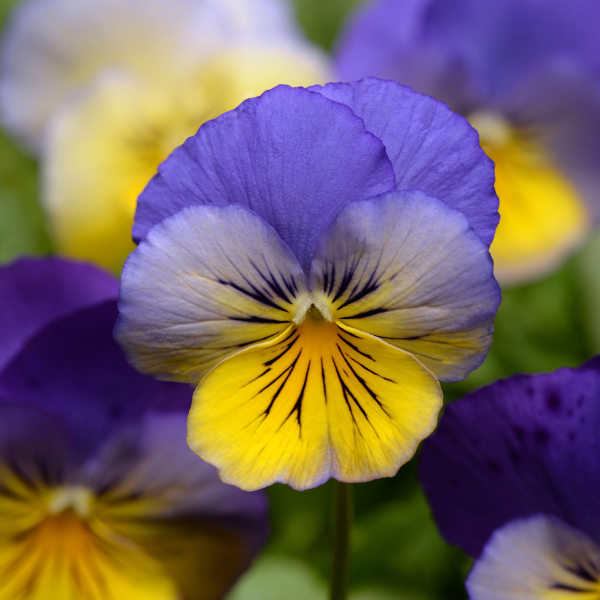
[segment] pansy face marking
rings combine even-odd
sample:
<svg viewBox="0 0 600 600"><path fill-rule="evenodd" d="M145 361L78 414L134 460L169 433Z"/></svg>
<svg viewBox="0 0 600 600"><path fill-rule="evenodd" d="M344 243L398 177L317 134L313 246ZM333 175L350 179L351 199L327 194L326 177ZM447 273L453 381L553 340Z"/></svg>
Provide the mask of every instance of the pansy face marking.
<svg viewBox="0 0 600 600"><path fill-rule="evenodd" d="M218 467L222 479L245 489L256 489L280 480L300 490L318 485L332 476L343 481L361 481L393 475L434 427L442 399L438 379L457 380L479 365L490 344L494 313L500 300L487 247L464 214L422 191L395 191L391 167L381 143L347 107L311 91L278 88L211 123L164 169L168 179L177 160L190 161L198 148L210 148L199 175L207 180L193 183L194 195L210 193L215 203L194 202L161 220L155 214L186 197L180 193L154 206L152 198L166 182L156 179L140 209L139 231L151 218L157 222L125 264L120 295L120 317L114 334L135 368L162 378L197 383L188 424L188 443L197 454ZM197 174L191 169L173 182L180 187ZM243 136L249 131L257 148L247 153ZM233 177L225 179L223 167L232 156ZM322 127L333 127L331 134L321 142ZM340 199L340 188L354 199ZM234 201L220 202L220 193ZM338 152L342 141L349 151Z"/></svg>
<svg viewBox="0 0 600 600"><path fill-rule="evenodd" d="M191 400L190 386L159 382L134 370L126 362L111 333L117 316L117 280L89 266L56 259L22 259L0 270L0 287L4 303L0 315L0 600L215 600L222 597L259 549L267 534L265 497L259 493L248 494L221 482L214 468L198 459L185 443L187 413Z"/></svg>
<svg viewBox="0 0 600 600"><path fill-rule="evenodd" d="M517 375L482 388L449 405L434 435L423 444L421 456L421 479L440 529L449 542L460 546L477 560L466 582L471 600L597 600L600 596L600 445L598 434L600 426L600 358L596 358L578 368L534 375Z"/></svg>
<svg viewBox="0 0 600 600"><path fill-rule="evenodd" d="M501 219L491 250L497 278L504 283L518 283L543 275L561 263L582 241L600 217L600 205L598 201L600 152L600 94L598 83L600 47L596 24L600 17L599 3L595 0L555 0L541 3L536 0L457 0L451 3L444 0L377 0L358 8L339 41L335 60L338 77L346 81L370 75L397 80L418 91L447 102L450 107L465 116L480 135L482 147L495 164Z"/></svg>

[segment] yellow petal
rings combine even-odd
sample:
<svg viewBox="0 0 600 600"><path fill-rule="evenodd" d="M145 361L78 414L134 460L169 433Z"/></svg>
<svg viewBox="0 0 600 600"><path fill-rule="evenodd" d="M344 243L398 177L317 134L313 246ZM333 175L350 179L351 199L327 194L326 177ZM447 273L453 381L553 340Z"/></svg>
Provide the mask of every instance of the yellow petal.
<svg viewBox="0 0 600 600"><path fill-rule="evenodd" d="M301 325L292 325L275 340L248 348L221 362L205 377L196 390L188 424L188 442L194 451L218 468L222 480L248 490L257 489L278 481L299 489L313 487L332 477L344 481L363 481L395 474L400 466L412 457L418 443L433 430L441 403L441 392L436 378L411 355L376 338L343 325L316 318L314 307Z"/></svg>
<svg viewBox="0 0 600 600"><path fill-rule="evenodd" d="M575 188L557 168L542 147L523 133L516 132L486 115L469 119L480 133L483 148L495 163L496 171L496 191L500 200L500 222L490 250L495 264L494 274L501 282L517 282L541 275L554 267L581 242L590 226L590 219L585 207Z"/></svg>

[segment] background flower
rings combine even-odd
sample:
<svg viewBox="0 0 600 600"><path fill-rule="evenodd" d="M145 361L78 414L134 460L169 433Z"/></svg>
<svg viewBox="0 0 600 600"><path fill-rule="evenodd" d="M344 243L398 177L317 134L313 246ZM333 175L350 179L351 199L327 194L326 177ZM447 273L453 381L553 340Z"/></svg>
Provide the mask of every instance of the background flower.
<svg viewBox="0 0 600 600"><path fill-rule="evenodd" d="M459 545L478 560L467 583L472 598L526 598L585 592L594 595L600 587L600 522L598 518L600 475L598 428L600 424L600 360L596 358L577 369L564 369L548 374L515 376L474 392L447 407L436 433L422 445L421 478L440 529L449 542Z"/></svg>
<svg viewBox="0 0 600 600"><path fill-rule="evenodd" d="M157 165L205 121L237 106L242 101L282 82L301 86L326 81L327 65L324 56L301 37L284 2L277 0L108 0L31 0L15 13L3 47L3 67L0 82L0 105L6 127L43 156L43 198L53 234L61 253L93 260L117 271L132 248L130 232L137 197L156 170Z"/></svg>
<svg viewBox="0 0 600 600"><path fill-rule="evenodd" d="M467 116L480 135L482 146L496 164L496 189L500 197L502 218L492 249L497 277L506 282L522 282L550 271L580 242L599 214L600 110L600 46L593 25L600 16L598 4L592 0L546 2L499 0L483 3L473 0L379 0L356 12L337 47L337 75L350 81L368 75L391 78L447 102L455 110Z"/></svg>
<svg viewBox="0 0 600 600"><path fill-rule="evenodd" d="M2 320L2 343L16 349L0 371L0 572L0 596L8 598L154 598L162 600L220 598L264 542L266 532L264 496L244 493L220 482L214 468L198 460L185 444L185 423L192 392L187 386L157 382L130 369L111 335L116 315L115 282L91 267L56 260L34 261L24 260L0 271L0 280L9 309L18 303L22 310L21 326L9 328ZM29 314L43 314L41 297L49 300L44 318L33 325ZM85 298L81 292L83 280L91 284Z"/></svg>
<svg viewBox="0 0 600 600"><path fill-rule="evenodd" d="M481 363L488 349L500 296L487 249L497 220L490 165L467 122L440 103L393 82L368 79L354 84L334 84L309 90L280 86L209 123L172 154L140 197L133 235L144 240L127 261L122 278L116 337L137 369L164 378L198 384L189 418L189 446L218 468L223 480L246 489L256 489L280 481L302 490L333 478L344 481L362 481L394 474L434 426L441 398L437 380L458 381Z"/></svg>

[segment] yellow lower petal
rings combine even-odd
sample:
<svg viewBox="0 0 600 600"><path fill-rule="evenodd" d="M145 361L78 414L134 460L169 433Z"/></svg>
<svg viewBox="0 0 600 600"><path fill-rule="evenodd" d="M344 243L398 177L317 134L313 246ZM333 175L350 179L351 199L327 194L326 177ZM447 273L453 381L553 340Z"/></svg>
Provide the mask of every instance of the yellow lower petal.
<svg viewBox="0 0 600 600"><path fill-rule="evenodd" d="M552 268L580 243L590 226L590 218L576 189L558 169L540 145L488 115L478 115L469 119L479 132L483 148L495 163L496 181L496 191L500 200L499 212L501 218L491 250L495 265L495 275L501 282L517 282L541 275Z"/></svg>
<svg viewBox="0 0 600 600"><path fill-rule="evenodd" d="M205 377L196 390L188 424L188 443L195 452L218 468L222 479L243 489L254 490L278 482L287 483L295 489L314 487L331 477L344 481L363 481L395 474L400 466L412 457L419 442L433 430L441 403L441 392L436 378L411 355L374 337L345 326L314 317L314 308L300 326L293 325L275 340L248 348L221 362Z"/></svg>

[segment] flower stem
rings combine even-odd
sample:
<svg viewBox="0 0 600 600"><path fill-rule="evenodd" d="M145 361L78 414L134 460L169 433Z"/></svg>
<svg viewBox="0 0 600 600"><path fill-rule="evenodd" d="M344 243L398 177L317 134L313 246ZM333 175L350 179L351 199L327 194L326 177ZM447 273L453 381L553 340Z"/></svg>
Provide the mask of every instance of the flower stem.
<svg viewBox="0 0 600 600"><path fill-rule="evenodd" d="M350 535L353 515L352 489L350 484L334 481L333 550L333 562L330 600L345 600L346 596L349 568Z"/></svg>

